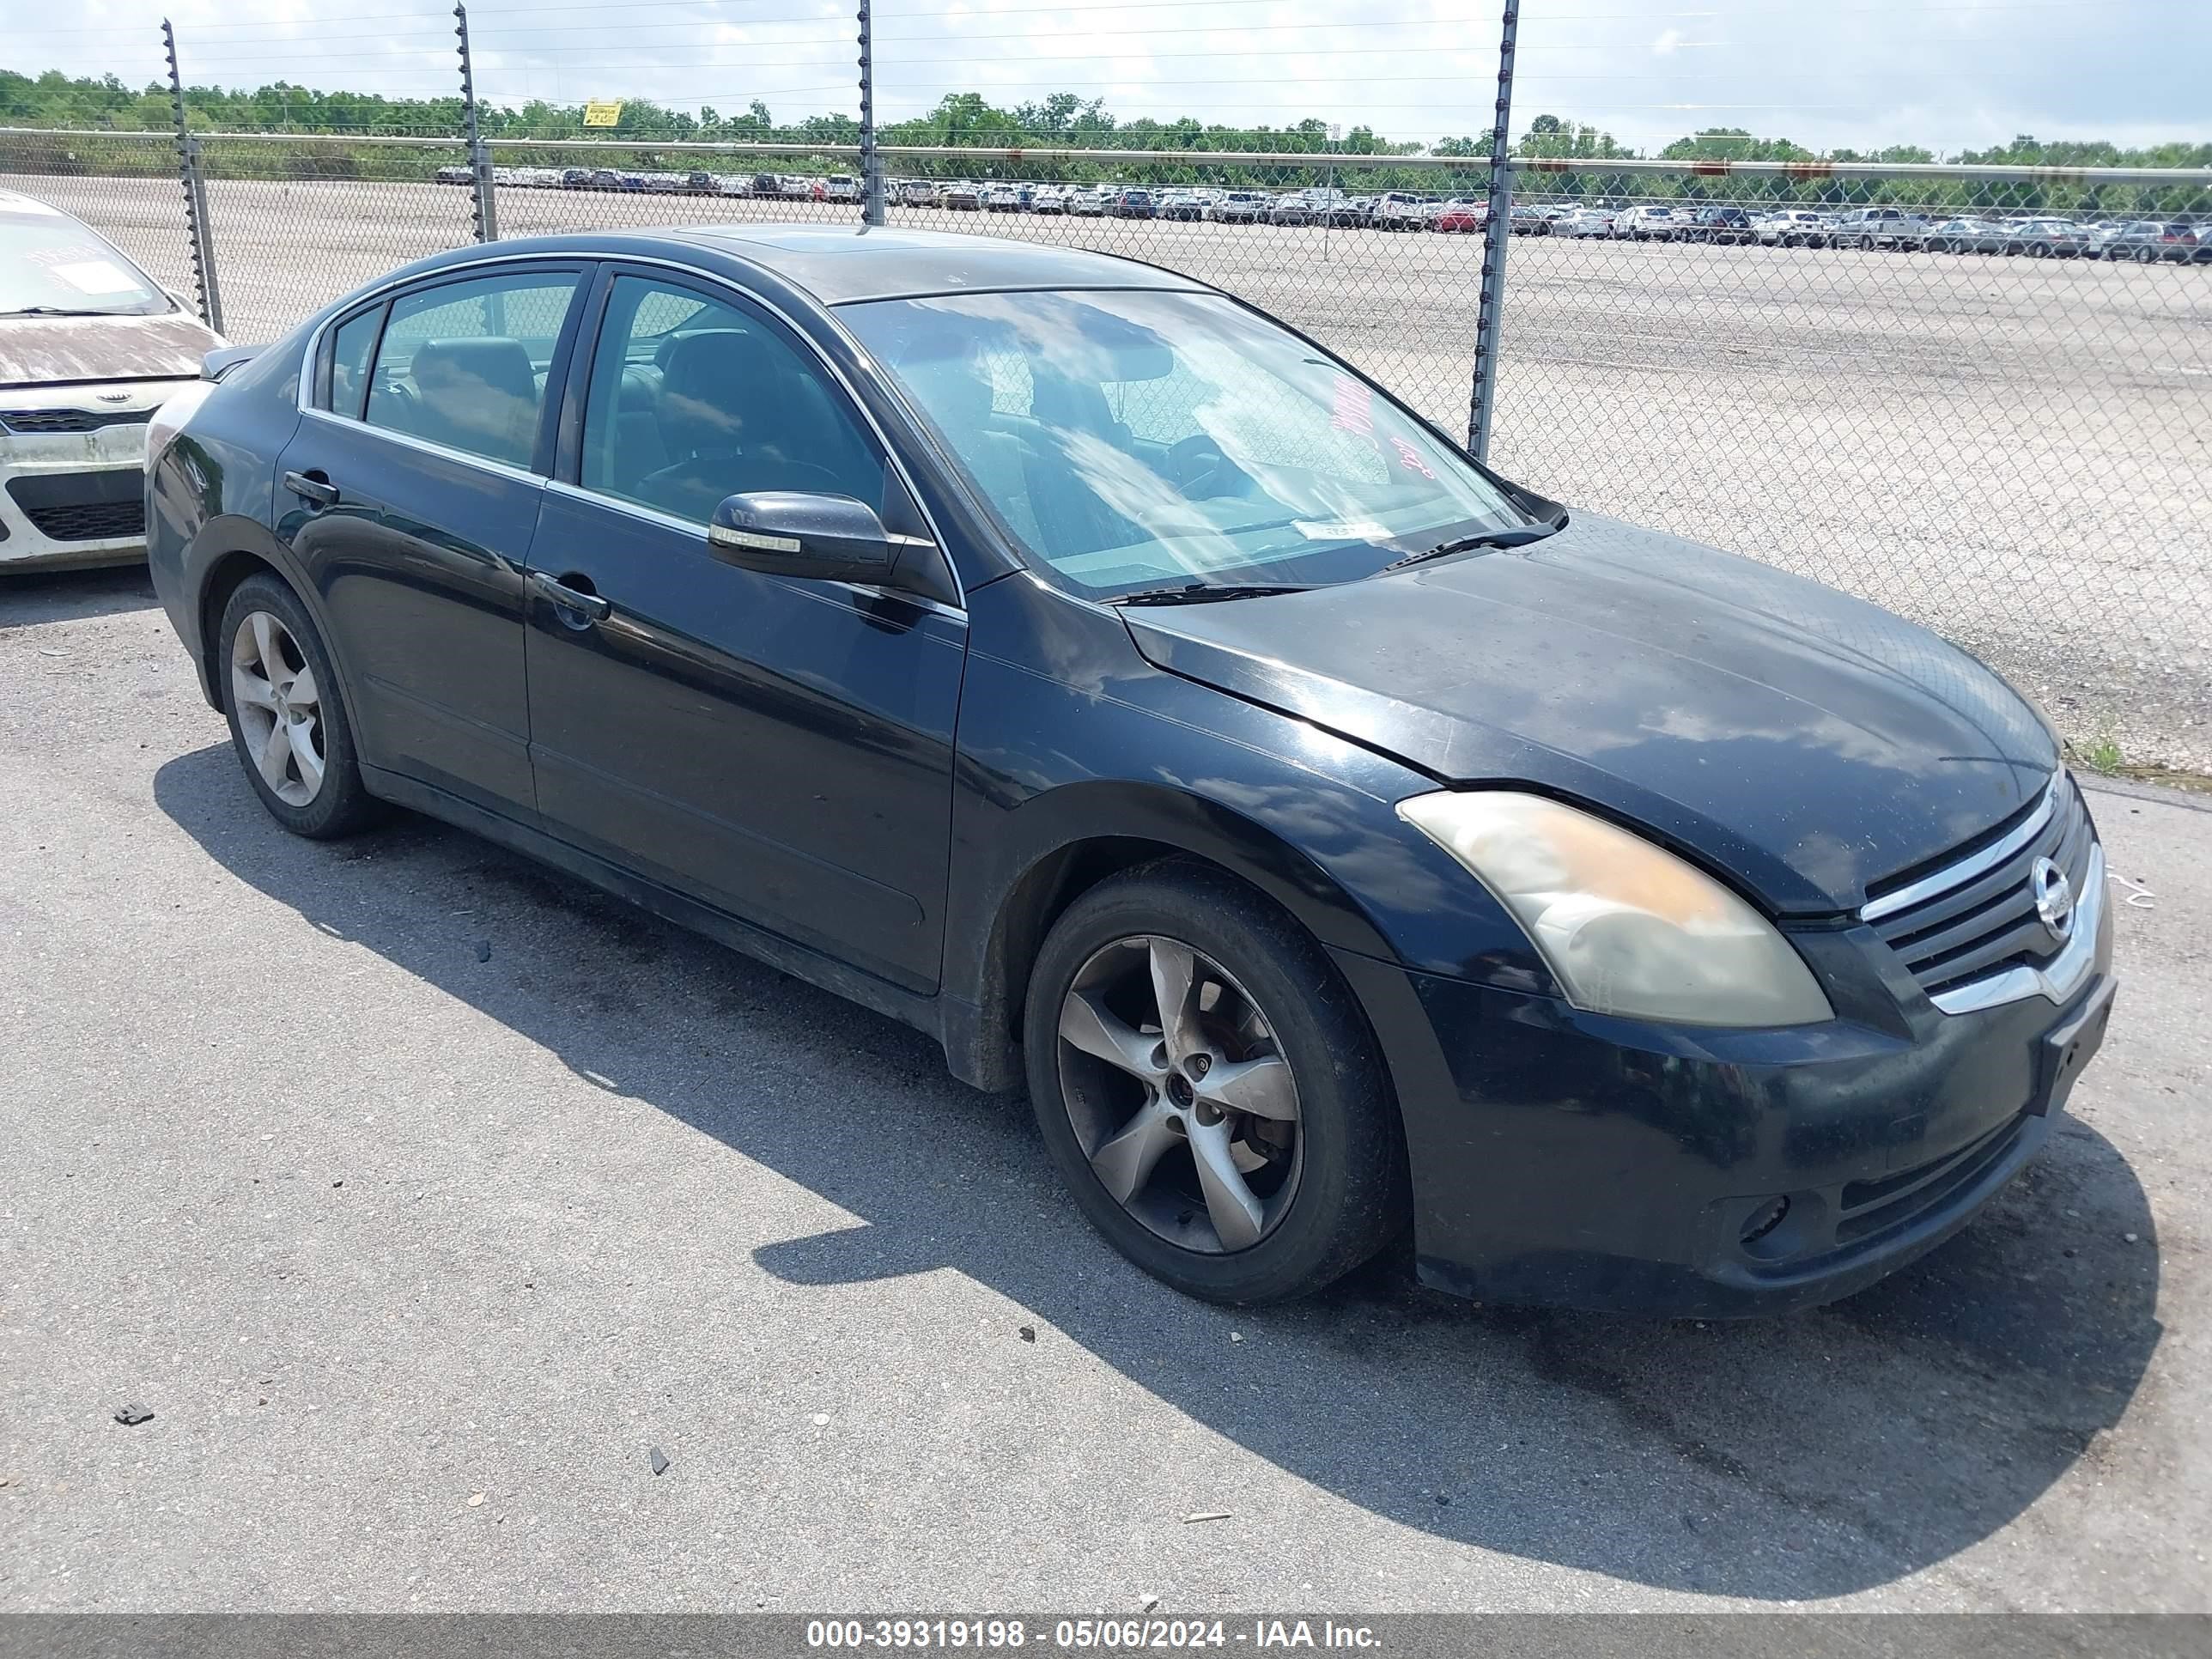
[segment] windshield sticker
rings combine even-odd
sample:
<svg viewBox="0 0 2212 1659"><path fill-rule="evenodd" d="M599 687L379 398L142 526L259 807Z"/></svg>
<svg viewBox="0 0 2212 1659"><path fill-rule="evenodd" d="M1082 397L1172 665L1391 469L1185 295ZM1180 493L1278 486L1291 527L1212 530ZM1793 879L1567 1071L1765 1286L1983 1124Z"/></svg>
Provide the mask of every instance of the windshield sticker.
<svg viewBox="0 0 2212 1659"><path fill-rule="evenodd" d="M1336 428L1372 436L1372 393L1370 388L1348 376L1340 374L1335 377L1332 426Z"/></svg>
<svg viewBox="0 0 2212 1659"><path fill-rule="evenodd" d="M100 260L56 265L50 274L83 293L94 295L137 292L141 285L128 273L110 261Z"/></svg>
<svg viewBox="0 0 2212 1659"><path fill-rule="evenodd" d="M1394 533L1378 521L1297 521L1294 527L1308 540L1361 540L1380 542L1390 540Z"/></svg>
<svg viewBox="0 0 2212 1659"><path fill-rule="evenodd" d="M1391 441L1397 451L1401 466L1434 482L1437 476L1426 463L1414 446L1402 438L1393 437Z"/></svg>

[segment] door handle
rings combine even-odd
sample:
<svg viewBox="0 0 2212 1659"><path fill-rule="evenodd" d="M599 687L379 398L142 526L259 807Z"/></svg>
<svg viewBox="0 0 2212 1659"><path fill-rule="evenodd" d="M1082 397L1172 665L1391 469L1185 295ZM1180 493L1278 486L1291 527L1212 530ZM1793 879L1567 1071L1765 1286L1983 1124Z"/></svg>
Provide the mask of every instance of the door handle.
<svg viewBox="0 0 2212 1659"><path fill-rule="evenodd" d="M319 471L288 471L283 476L283 482L286 489L303 498L321 506L336 505L341 500L340 490L330 483L326 476Z"/></svg>
<svg viewBox="0 0 2212 1659"><path fill-rule="evenodd" d="M541 571L532 571L528 579L531 585L558 607L584 617L589 623L599 622L611 614L611 607L610 602L594 592L580 590Z"/></svg>

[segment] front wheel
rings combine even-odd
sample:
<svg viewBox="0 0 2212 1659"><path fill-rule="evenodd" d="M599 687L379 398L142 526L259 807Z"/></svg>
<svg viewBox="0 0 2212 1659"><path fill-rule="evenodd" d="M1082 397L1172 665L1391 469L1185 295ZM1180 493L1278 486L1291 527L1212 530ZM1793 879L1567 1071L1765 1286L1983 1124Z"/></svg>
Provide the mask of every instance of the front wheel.
<svg viewBox="0 0 2212 1659"><path fill-rule="evenodd" d="M354 833L373 820L377 805L361 779L350 727L327 652L303 604L289 586L272 574L259 574L241 583L225 606L218 632L222 699L238 757L264 807L288 831L313 839L333 839Z"/></svg>
<svg viewBox="0 0 2212 1659"><path fill-rule="evenodd" d="M1389 1084L1363 1014L1325 955L1293 921L1221 872L1167 860L1114 877L1079 898L1048 935L1029 985L1024 1028L1030 1093L1045 1146L1088 1219L1134 1263L1188 1295L1232 1304L1279 1302L1320 1290L1373 1255L1406 1227L1407 1203L1402 1139Z"/></svg>

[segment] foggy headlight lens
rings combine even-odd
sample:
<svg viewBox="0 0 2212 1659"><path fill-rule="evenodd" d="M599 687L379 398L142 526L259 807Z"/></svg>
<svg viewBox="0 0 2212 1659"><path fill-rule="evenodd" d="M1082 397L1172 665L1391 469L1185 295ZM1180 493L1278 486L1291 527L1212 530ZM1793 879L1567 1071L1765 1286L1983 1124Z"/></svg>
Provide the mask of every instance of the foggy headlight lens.
<svg viewBox="0 0 2212 1659"><path fill-rule="evenodd" d="M1769 922L1735 895L1689 864L1609 822L1546 798L1514 792L1432 793L1401 801L1397 812L1448 851L1498 897L1520 922L1574 1005L1589 1012L1703 1025L1765 1026L1814 1023L1833 1017L1826 998L1802 957Z"/></svg>

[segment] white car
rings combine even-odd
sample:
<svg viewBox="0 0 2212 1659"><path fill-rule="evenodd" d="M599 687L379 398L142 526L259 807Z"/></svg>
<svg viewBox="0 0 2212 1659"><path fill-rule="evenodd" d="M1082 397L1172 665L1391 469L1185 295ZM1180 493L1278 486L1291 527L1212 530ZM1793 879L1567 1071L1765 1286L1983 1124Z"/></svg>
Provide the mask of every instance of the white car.
<svg viewBox="0 0 2212 1659"><path fill-rule="evenodd" d="M1674 240L1684 227L1675 217L1672 209L1664 206L1638 205L1630 208L1615 218L1613 228L1615 237L1639 240Z"/></svg>
<svg viewBox="0 0 2212 1659"><path fill-rule="evenodd" d="M1104 216L1106 210L1106 204L1103 192L1097 189L1086 188L1074 191L1068 198L1066 210L1073 216Z"/></svg>
<svg viewBox="0 0 2212 1659"><path fill-rule="evenodd" d="M982 198L983 210L994 212L1018 212L1023 210L1019 191L1011 184L998 184L987 187Z"/></svg>
<svg viewBox="0 0 2212 1659"><path fill-rule="evenodd" d="M1829 223L1823 214L1806 210L1777 211L1760 219L1755 231L1760 243L1787 247L1826 247L1831 240Z"/></svg>
<svg viewBox="0 0 2212 1659"><path fill-rule="evenodd" d="M144 556L145 461L148 422L169 395L199 380L204 356L225 343L112 246L76 220L31 198L0 190L0 568L49 568L129 562Z"/></svg>
<svg viewBox="0 0 2212 1659"><path fill-rule="evenodd" d="M1584 207L1570 210L1553 221L1552 234L1556 236L1578 239L1610 238L1613 233L1615 214L1607 210Z"/></svg>

